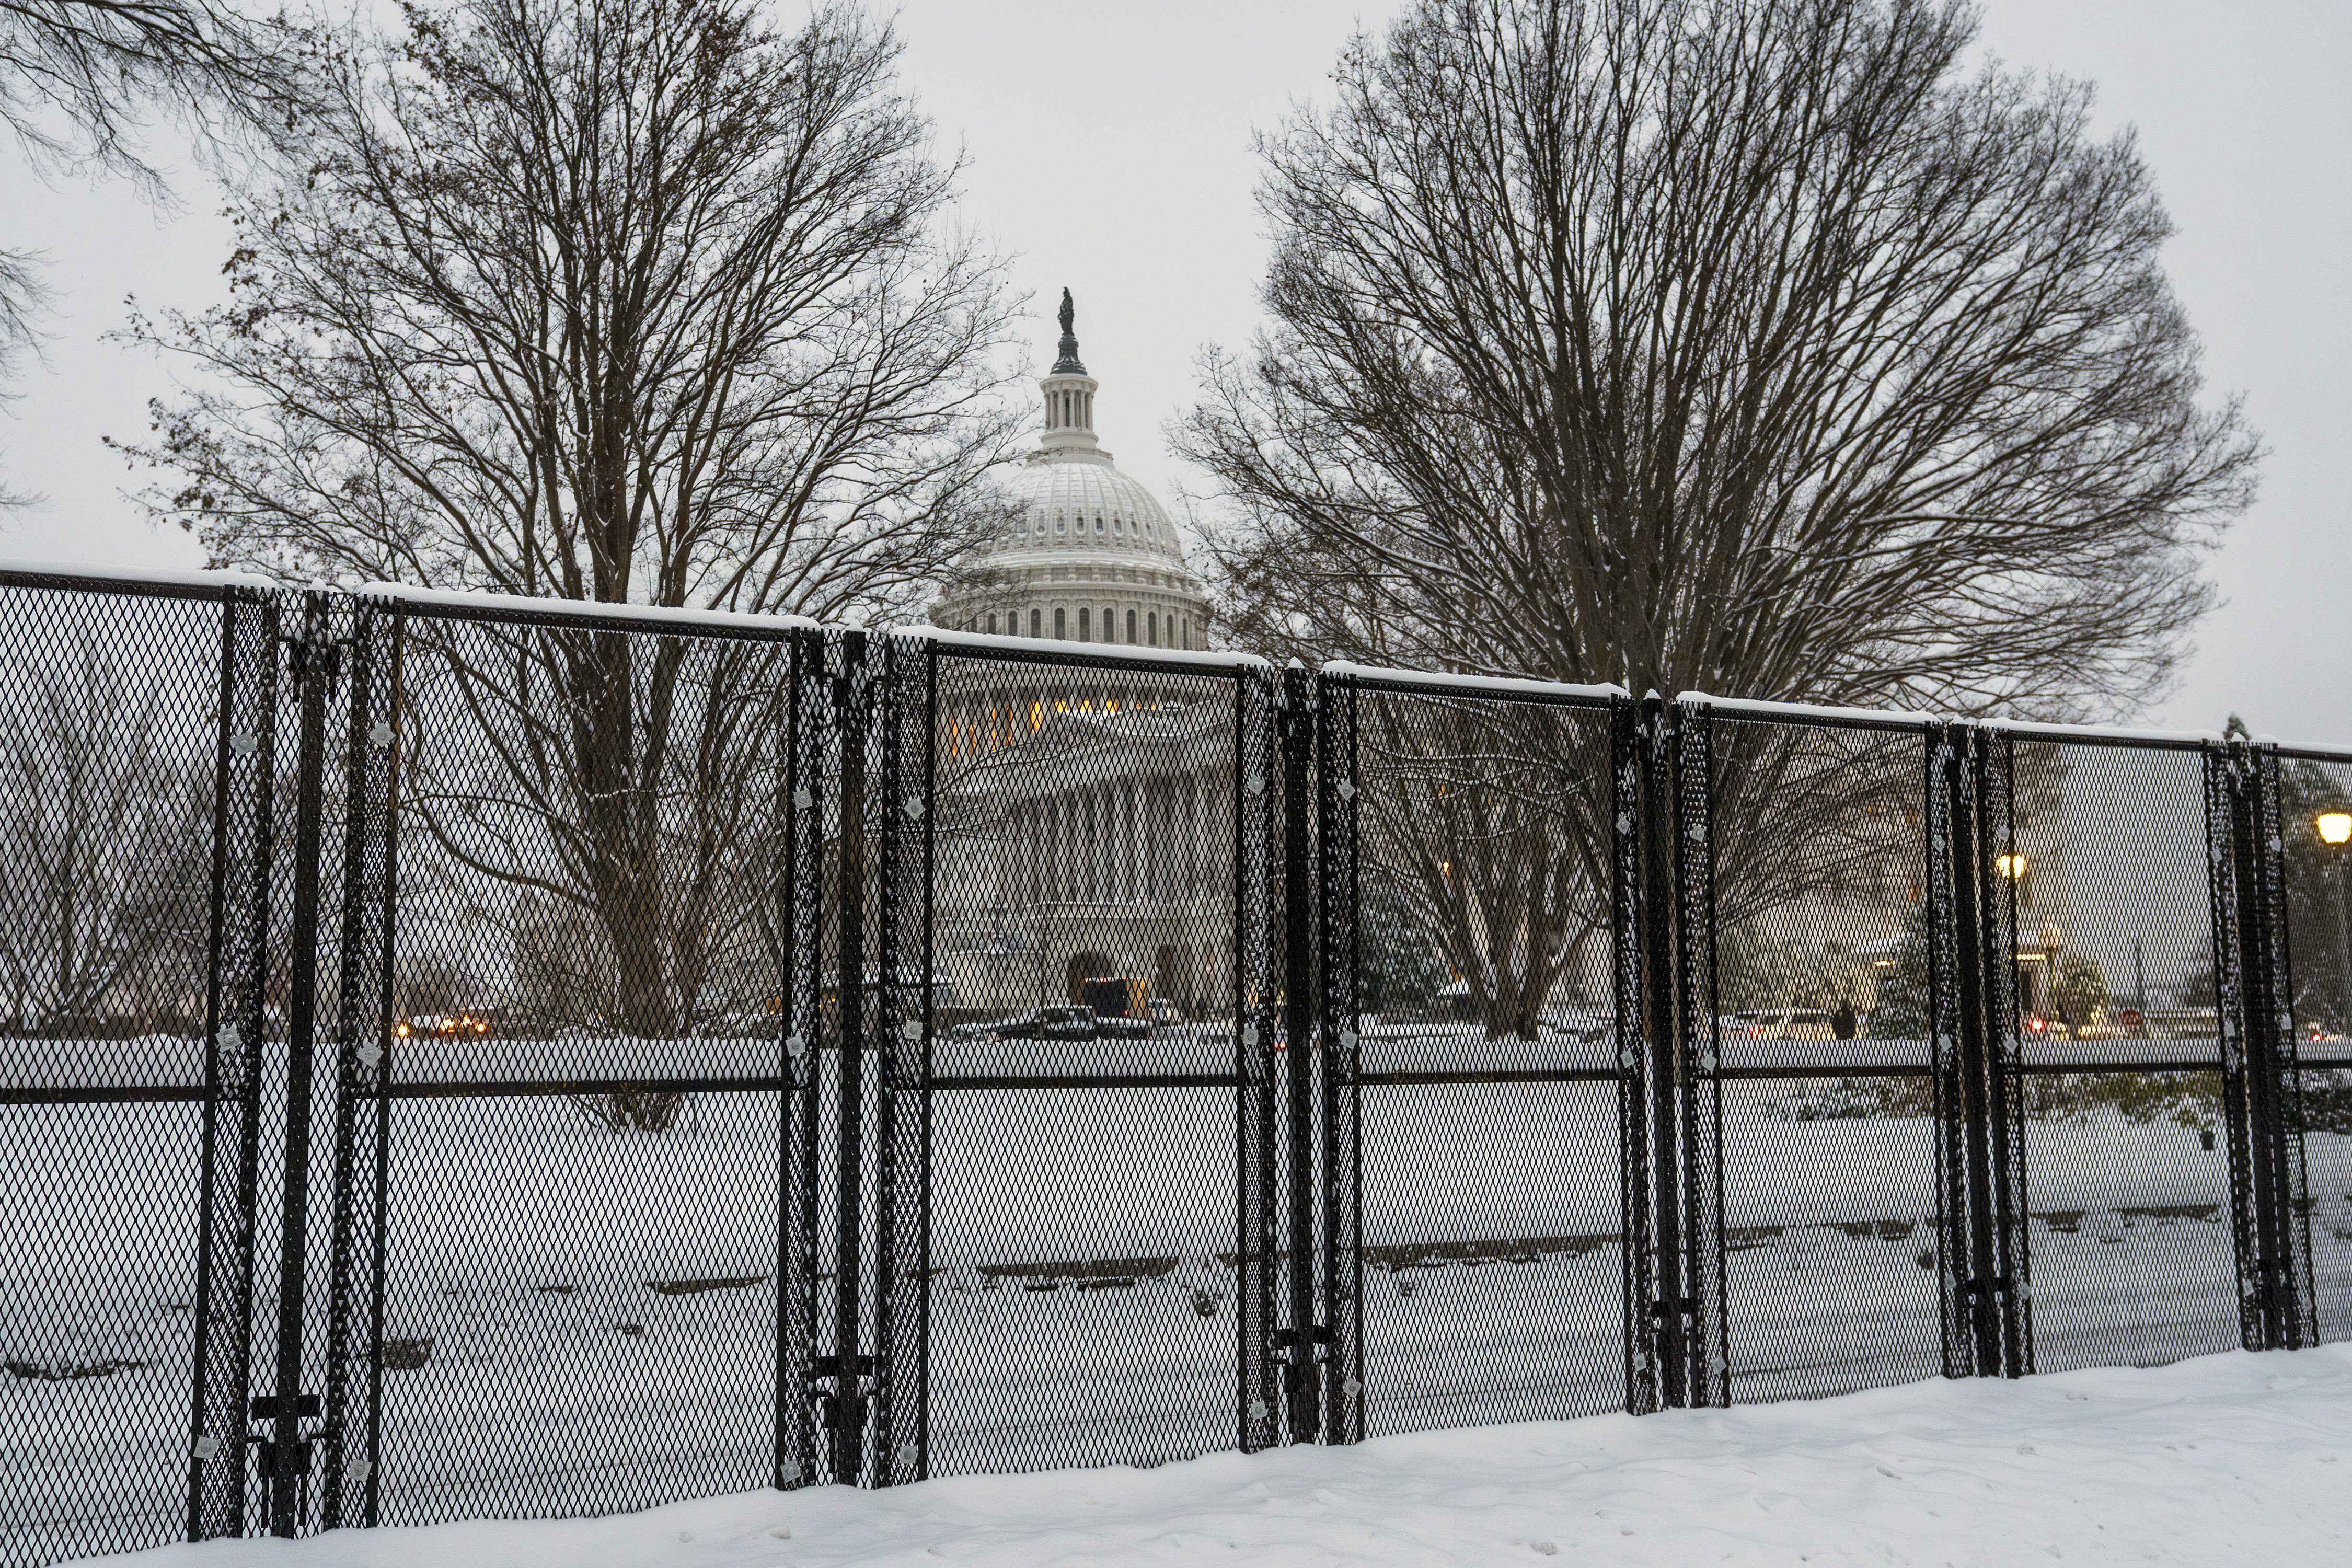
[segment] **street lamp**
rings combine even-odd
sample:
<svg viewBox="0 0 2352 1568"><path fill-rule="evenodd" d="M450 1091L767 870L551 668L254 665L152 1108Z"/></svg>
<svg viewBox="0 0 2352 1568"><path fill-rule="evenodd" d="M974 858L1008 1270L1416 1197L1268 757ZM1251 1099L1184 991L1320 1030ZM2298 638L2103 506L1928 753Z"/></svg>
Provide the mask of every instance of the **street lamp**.
<svg viewBox="0 0 2352 1568"><path fill-rule="evenodd" d="M2314 815L2314 827L2322 843L2327 847L2336 893L2336 921L2339 942L2339 990L2336 1027L2339 1035L2347 1031L2347 992L2352 992L2352 921L2347 923L2344 868L2344 852L2347 842L2352 842L2352 811L2339 805L2328 805Z"/></svg>
<svg viewBox="0 0 2352 1568"><path fill-rule="evenodd" d="M1995 863L1997 872L2001 878L2012 880L2021 879L2028 868L2027 857L2013 852L1998 855ZM2352 836L2352 816L2346 816L2347 836Z"/></svg>

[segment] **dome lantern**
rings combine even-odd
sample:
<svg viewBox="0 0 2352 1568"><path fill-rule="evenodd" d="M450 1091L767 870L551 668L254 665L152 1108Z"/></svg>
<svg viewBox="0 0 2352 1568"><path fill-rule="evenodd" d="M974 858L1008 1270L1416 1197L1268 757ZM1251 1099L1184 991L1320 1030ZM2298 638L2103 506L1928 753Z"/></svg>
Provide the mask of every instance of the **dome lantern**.
<svg viewBox="0 0 2352 1568"><path fill-rule="evenodd" d="M1049 450L1096 450L1099 446L1094 430L1093 404L1098 383L1087 374L1078 356L1078 344L1074 330L1075 306L1068 288L1064 288L1059 313L1062 332L1055 364L1040 384L1045 395L1045 432L1041 444Z"/></svg>

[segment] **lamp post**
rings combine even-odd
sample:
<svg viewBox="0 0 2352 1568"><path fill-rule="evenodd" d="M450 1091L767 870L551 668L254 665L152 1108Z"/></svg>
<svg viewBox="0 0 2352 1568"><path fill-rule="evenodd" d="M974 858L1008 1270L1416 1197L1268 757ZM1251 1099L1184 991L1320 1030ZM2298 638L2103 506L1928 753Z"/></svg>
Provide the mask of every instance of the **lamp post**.
<svg viewBox="0 0 2352 1568"><path fill-rule="evenodd" d="M2029 864L2026 857L2013 849L1995 856L1993 864L1999 877L2010 884L2009 901L2011 915L2024 890L2024 880ZM2011 953L2011 967L2020 993L2016 999L2021 1013L2035 1014L2042 1010L2040 1001L2032 995L2033 987L2029 976L2021 966L2021 953Z"/></svg>
<svg viewBox="0 0 2352 1568"><path fill-rule="evenodd" d="M2039 928L2037 940L2044 955L2042 981L2045 988L2045 1012L2055 1016L2065 1028L2069 1037L2078 1037L2088 1019L2075 1020L2065 1007L2060 991L2059 955L2063 941L2063 931L2053 919L2045 918Z"/></svg>
<svg viewBox="0 0 2352 1568"><path fill-rule="evenodd" d="M2336 885L2336 911L2339 942L2339 970L2335 1022L2338 1035L2347 1031L2347 991L2352 991L2352 934L2347 934L2344 869L2345 846L2352 840L2352 810L2332 805L2315 814L2313 827L2323 844L2327 847L2332 878Z"/></svg>

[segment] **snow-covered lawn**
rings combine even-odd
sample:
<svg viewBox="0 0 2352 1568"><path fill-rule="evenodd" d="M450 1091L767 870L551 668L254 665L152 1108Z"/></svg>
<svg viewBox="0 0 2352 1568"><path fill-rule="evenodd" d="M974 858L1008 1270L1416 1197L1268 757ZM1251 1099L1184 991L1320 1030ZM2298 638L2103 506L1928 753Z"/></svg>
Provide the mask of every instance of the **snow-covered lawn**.
<svg viewBox="0 0 2352 1568"><path fill-rule="evenodd" d="M790 1565L1237 1563L1296 1565L1534 1563L1543 1559L1627 1564L1801 1563L2026 1564L2044 1562L2306 1564L2352 1562L2352 1345L2291 1353L2228 1352L2154 1370L2087 1370L2007 1384L1933 1382L1811 1402L1632 1418L1621 1415L1374 1440L1352 1448L1213 1456L1160 1467L948 1479L886 1491L750 1492L596 1521L467 1523L328 1535L299 1542L223 1542L93 1561L161 1568L779 1568Z"/></svg>

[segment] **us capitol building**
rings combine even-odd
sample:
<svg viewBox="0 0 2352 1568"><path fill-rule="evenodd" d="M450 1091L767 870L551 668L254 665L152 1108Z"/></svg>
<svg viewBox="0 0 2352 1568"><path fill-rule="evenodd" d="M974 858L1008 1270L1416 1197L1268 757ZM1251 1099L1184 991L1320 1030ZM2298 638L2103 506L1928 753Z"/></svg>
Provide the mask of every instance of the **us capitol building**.
<svg viewBox="0 0 2352 1568"><path fill-rule="evenodd" d="M959 662L940 685L940 963L953 1013L975 1020L1080 1000L1087 980L1134 982L1192 1018L1228 1006L1231 984L1234 744L1230 702L1206 700L1196 679L1108 675L1101 669L976 659ZM1094 432L1097 384L1079 360L1071 299L1064 290L1058 359L1043 381L1045 433L1013 479L1011 515L961 582L933 605L932 623L950 630L1180 650L1207 647L1208 602L1160 501L1116 468ZM1132 984L1088 993L1091 1005L1111 991L1132 995Z"/></svg>
<svg viewBox="0 0 2352 1568"><path fill-rule="evenodd" d="M1190 572L1166 511L1144 486L1118 471L1095 433L1095 401L1099 384L1079 361L1071 298L1065 289L1059 317L1062 329L1057 361L1042 382L1046 424L1039 450L1030 453L1009 487L1015 514L1001 534L985 544L969 579L935 604L930 619L941 627L988 633L1175 648L1206 647L1207 607L1201 583Z"/></svg>

